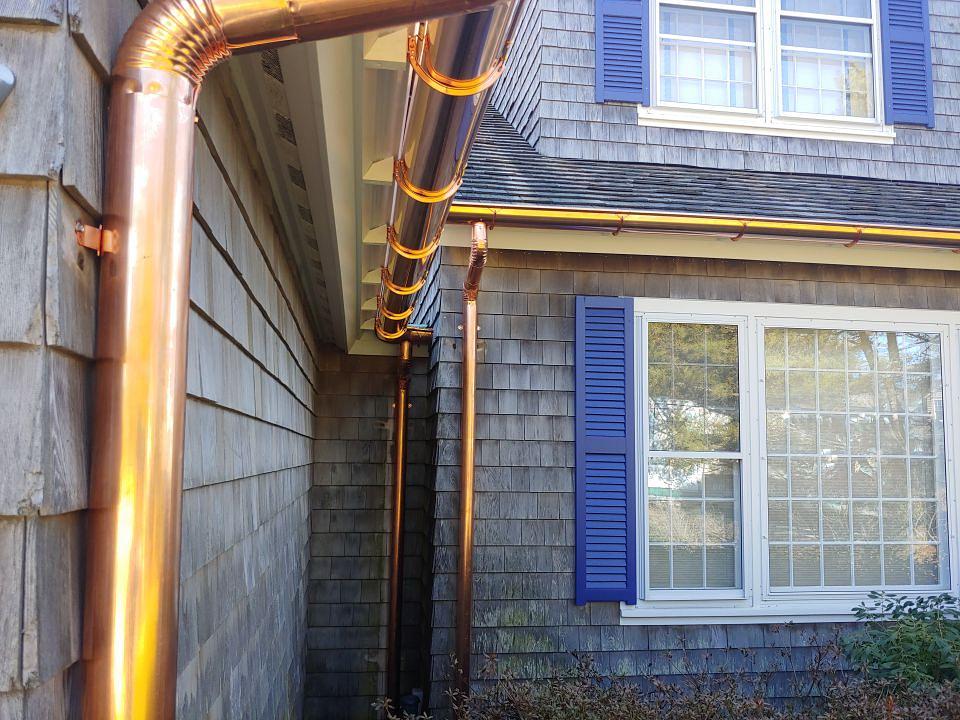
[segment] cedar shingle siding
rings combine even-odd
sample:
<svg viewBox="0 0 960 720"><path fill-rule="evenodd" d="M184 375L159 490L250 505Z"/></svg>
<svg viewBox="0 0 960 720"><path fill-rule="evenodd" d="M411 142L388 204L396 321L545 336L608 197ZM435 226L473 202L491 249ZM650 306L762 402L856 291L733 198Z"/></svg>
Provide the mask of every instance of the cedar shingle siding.
<svg viewBox="0 0 960 720"><path fill-rule="evenodd" d="M743 670L773 673L767 692L775 698L794 694L792 670L806 668L815 654L814 646L832 637L838 626L725 625L682 627L621 627L617 603L574 604L574 423L573 350L575 295L611 295L946 309L960 309L960 273L780 263L499 251L491 252L479 301L480 344L478 378L474 648L477 654L495 653L502 667L522 677L537 677L572 662L571 651L590 652L603 670L630 676L652 673L673 681L681 674ZM431 372L437 432L433 602L432 704L442 704L453 639L459 468L460 289L467 257L463 249L446 248L440 273L441 305ZM484 659L478 654L473 668L481 667Z"/></svg>
<svg viewBox="0 0 960 720"><path fill-rule="evenodd" d="M669 164L702 167L878 178L960 184L960 81L956 75L960 60L960 4L952 0L929 0L936 123L935 130L899 125L893 146L639 126L636 105L595 103L594 0L529 0L525 22L505 80L494 96L493 103L539 152L552 157Z"/></svg>
<svg viewBox="0 0 960 720"><path fill-rule="evenodd" d="M295 714L303 701L309 491L313 478L319 381L318 342L272 216L273 208L227 71L219 71L206 82L200 102L196 168L198 179L193 235L184 483L177 704L180 717L285 717ZM84 535L98 259L77 245L72 226L78 218L93 223L101 211L106 79L119 38L140 7L136 0L70 0L46 0L0 4L0 61L13 69L18 83L0 112L0 409L0 718L58 720L75 714L78 706Z"/></svg>

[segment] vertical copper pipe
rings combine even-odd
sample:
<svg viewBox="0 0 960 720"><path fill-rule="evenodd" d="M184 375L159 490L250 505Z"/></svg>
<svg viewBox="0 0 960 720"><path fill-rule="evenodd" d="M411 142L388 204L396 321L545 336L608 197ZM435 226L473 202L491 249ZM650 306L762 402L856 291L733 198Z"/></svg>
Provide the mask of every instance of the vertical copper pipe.
<svg viewBox="0 0 960 720"><path fill-rule="evenodd" d="M84 714L85 718L173 717L175 693L183 431L186 372L186 352L194 134L193 85L187 78L163 72L143 69L121 82L136 86L135 91L115 90L110 115L111 126L105 227L118 233L118 252L105 255L100 272L94 424L91 472L85 636L85 677ZM145 187L149 187L149 202L141 202Z"/></svg>
<svg viewBox="0 0 960 720"><path fill-rule="evenodd" d="M459 556L457 582L455 655L459 671L459 685L462 692L469 693L470 682L472 641L473 559L476 398L477 332L477 303L482 272L487 259L487 228L483 222L473 224L470 259L463 288L461 412L461 463Z"/></svg>
<svg viewBox="0 0 960 720"><path fill-rule="evenodd" d="M407 441L406 433L412 342L404 338L399 347L397 384L394 407L394 428L393 509L391 543L388 624L387 673L387 695L397 703L400 695L401 618L402 608L404 509L405 497Z"/></svg>
<svg viewBox="0 0 960 720"><path fill-rule="evenodd" d="M235 50L406 24L431 16L486 7L497 0L275 0L154 0L140 13L121 44L113 73L107 146L108 161L103 226L116 239L116 253L106 255L100 274L91 471L87 579L85 603L83 716L91 720L174 718L175 706L181 505L195 103L205 73Z"/></svg>

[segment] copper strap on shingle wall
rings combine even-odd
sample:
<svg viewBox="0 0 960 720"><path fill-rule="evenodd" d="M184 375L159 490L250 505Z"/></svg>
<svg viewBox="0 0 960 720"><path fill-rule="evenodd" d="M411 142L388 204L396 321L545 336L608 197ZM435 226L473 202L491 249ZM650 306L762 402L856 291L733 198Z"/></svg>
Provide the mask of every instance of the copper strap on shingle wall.
<svg viewBox="0 0 960 720"><path fill-rule="evenodd" d="M313 40L414 23L425 18L478 10L472 21L454 20L454 27L494 27L510 12L506 0L154 0L141 12L123 39L112 76L102 234L113 239L113 251L101 257L90 478L84 635L83 716L89 720L170 719L175 715L186 357L196 101L205 74L234 52L284 43ZM425 139L432 142L456 114L432 114L408 126L407 147L420 147L419 129L430 127ZM450 177L463 172L451 156L433 153L411 153L419 161L435 156L432 173L414 173L412 179L430 188L439 167L456 166ZM446 43L461 33L446 33L441 49L447 58L460 54ZM410 285L409 274L393 269L398 285Z"/></svg>
<svg viewBox="0 0 960 720"><path fill-rule="evenodd" d="M501 72L523 0L513 0L485 11L420 24L408 43L408 59L411 69L401 140L394 163L394 193L375 321L376 334L383 341L396 342L402 339L410 314L403 314L415 303L415 293L424 285L429 267L440 244L440 235L453 198L460 186L470 151L487 102L489 90Z"/></svg>

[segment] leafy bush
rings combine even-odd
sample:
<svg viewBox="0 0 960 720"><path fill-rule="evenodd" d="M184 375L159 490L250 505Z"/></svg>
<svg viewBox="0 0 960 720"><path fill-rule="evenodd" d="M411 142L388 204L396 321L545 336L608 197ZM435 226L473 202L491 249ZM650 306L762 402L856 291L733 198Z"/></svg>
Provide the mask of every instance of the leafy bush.
<svg viewBox="0 0 960 720"><path fill-rule="evenodd" d="M873 591L869 600L856 609L857 618L868 623L864 627L841 640L844 649L853 666L861 670L868 678L888 680L914 687L930 683L960 680L960 599L949 594L928 597L912 598Z"/></svg>

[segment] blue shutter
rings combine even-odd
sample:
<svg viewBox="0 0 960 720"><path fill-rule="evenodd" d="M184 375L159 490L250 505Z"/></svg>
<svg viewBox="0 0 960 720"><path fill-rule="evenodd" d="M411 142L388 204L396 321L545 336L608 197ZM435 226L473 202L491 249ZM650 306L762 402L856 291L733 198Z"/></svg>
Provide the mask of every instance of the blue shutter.
<svg viewBox="0 0 960 720"><path fill-rule="evenodd" d="M886 122L934 126L934 109L930 33L927 0L882 0L881 5L883 54L884 60L884 86Z"/></svg>
<svg viewBox="0 0 960 720"><path fill-rule="evenodd" d="M591 601L624 601L632 603L637 600L637 582L635 420L634 333L633 300L626 298L577 297L576 325L576 603L581 604Z"/></svg>
<svg viewBox="0 0 960 720"><path fill-rule="evenodd" d="M596 94L598 102L613 101L631 102L649 105L650 100L649 75L649 0L596 0Z"/></svg>

